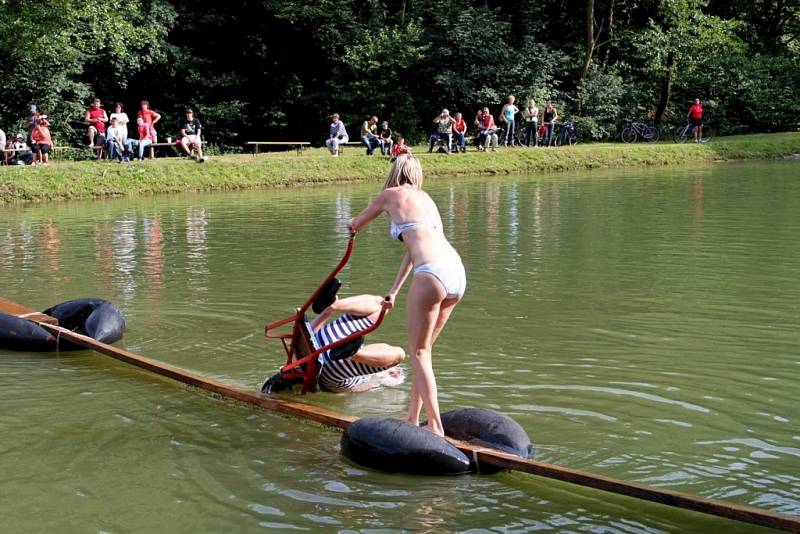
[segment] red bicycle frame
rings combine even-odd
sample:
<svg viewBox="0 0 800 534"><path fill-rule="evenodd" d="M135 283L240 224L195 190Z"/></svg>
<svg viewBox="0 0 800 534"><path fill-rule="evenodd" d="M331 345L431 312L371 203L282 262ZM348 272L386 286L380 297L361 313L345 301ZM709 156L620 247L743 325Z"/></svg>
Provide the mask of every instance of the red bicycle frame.
<svg viewBox="0 0 800 534"><path fill-rule="evenodd" d="M320 347L316 346L314 334L307 325L306 312L315 300L319 297L323 290L348 262L354 247L355 237L351 235L344 255L332 272L328 275L305 303L292 315L283 319L269 323L265 327L265 337L280 339L287 355L286 363L280 369L282 377L288 379L303 379L301 395L315 387L320 368L318 356L325 352L345 344L378 328L382 321L387 310L383 308L374 324L362 330L353 333L344 338ZM292 323L292 332L274 332L274 329Z"/></svg>

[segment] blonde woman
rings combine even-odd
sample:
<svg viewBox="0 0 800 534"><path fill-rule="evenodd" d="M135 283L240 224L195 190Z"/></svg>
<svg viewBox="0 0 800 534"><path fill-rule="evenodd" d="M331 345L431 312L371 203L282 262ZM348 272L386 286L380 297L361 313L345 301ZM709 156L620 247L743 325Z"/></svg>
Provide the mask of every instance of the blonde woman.
<svg viewBox="0 0 800 534"><path fill-rule="evenodd" d="M384 211L391 219L391 236L402 242L406 250L394 283L385 298L384 306L392 308L398 292L413 269L413 276L408 294L406 319L409 348L413 372L410 404L406 419L411 424L418 424L420 412L423 407L428 418L428 429L438 435L444 435L439 409L436 384L432 366L432 346L465 291L466 279L464 268L458 254L445 237L440 215L436 204L422 189L423 175L419 161L413 155L402 155L395 160L382 192L358 215L348 222L349 231L354 234L366 226Z"/></svg>

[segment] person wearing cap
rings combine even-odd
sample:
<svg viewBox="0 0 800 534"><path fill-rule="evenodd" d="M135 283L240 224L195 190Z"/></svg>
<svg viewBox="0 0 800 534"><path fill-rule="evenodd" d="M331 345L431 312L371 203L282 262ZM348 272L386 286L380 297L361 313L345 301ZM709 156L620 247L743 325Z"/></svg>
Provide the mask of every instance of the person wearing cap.
<svg viewBox="0 0 800 534"><path fill-rule="evenodd" d="M452 141L452 129L455 122L453 118L449 115L449 111L447 109L443 109L441 113L434 118L432 122L437 128L435 132L430 136L429 143L429 148L428 153L432 152L434 144L439 140L446 140L446 150L447 154L450 154Z"/></svg>
<svg viewBox="0 0 800 534"><path fill-rule="evenodd" d="M101 107L101 102L99 98L94 98L90 107L86 110L84 122L89 125L87 131L87 135L89 142L88 148L93 148L96 146L103 146L105 143L106 123L108 122L108 117L105 110ZM97 145L95 145L95 137L99 137Z"/></svg>
<svg viewBox="0 0 800 534"><path fill-rule="evenodd" d="M45 165L49 165L49 153L53 144L49 128L49 123L46 115L43 114L39 116L36 125L31 133L31 137L33 142L33 147L35 154L38 158L38 163Z"/></svg>
<svg viewBox="0 0 800 534"><path fill-rule="evenodd" d="M23 133L17 133L15 140L11 145L11 149L13 150L12 163L20 165L30 165L34 164L34 157L28 146L25 142L25 137Z"/></svg>
<svg viewBox="0 0 800 534"><path fill-rule="evenodd" d="M188 157L192 157L192 151L196 152L195 158L198 163L202 163L204 159L202 152L201 130L202 126L199 120L194 117L192 108L185 108L185 118L179 124L179 129L181 136L180 145Z"/></svg>

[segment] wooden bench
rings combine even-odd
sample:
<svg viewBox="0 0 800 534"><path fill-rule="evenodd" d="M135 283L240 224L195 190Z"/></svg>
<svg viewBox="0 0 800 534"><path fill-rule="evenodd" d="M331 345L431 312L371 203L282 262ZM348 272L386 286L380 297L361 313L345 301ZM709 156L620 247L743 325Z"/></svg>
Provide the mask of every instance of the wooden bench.
<svg viewBox="0 0 800 534"><path fill-rule="evenodd" d="M184 154L180 146L180 142L174 140L170 142L165 142L153 143L148 146L149 152L149 158L153 159L154 157L155 148L168 147L173 147L177 151L180 156ZM205 141L200 141L204 145L208 143Z"/></svg>
<svg viewBox="0 0 800 534"><path fill-rule="evenodd" d="M262 142L258 141L252 142L246 142L245 145L253 146L253 156L258 155L260 146L281 146L294 147L299 154L312 144L310 142L288 141L272 141Z"/></svg>
<svg viewBox="0 0 800 534"><path fill-rule="evenodd" d="M366 150L366 145L364 145L364 143L360 141L349 141L346 143L342 143L338 144L340 156L343 152L343 150L345 146L361 146L365 148Z"/></svg>

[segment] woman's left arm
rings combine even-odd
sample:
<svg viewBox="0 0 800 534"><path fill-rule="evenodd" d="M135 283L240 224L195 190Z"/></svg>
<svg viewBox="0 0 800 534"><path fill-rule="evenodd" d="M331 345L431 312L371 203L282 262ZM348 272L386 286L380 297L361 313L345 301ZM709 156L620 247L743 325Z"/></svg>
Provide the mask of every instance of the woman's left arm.
<svg viewBox="0 0 800 534"><path fill-rule="evenodd" d="M352 235L354 235L361 229L367 225L384 211L385 207L385 191L382 191L364 210L355 217L349 220L347 224L349 230Z"/></svg>

